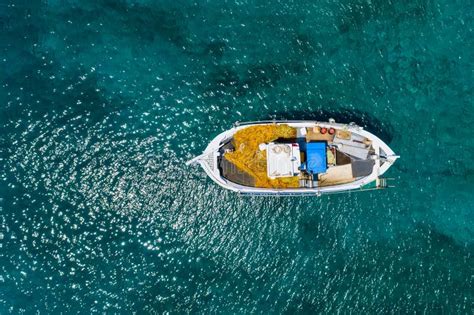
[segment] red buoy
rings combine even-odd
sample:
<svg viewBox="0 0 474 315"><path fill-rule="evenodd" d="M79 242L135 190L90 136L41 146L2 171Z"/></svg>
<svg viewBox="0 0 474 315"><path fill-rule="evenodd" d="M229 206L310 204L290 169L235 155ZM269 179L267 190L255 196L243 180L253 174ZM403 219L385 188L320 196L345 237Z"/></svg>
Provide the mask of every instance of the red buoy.
<svg viewBox="0 0 474 315"><path fill-rule="evenodd" d="M323 127L323 129L322 127L320 131L321 133L322 134L326 134L327 132L327 128Z"/></svg>
<svg viewBox="0 0 474 315"><path fill-rule="evenodd" d="M335 133L335 129L334 128L330 128L329 130L329 134L332 135Z"/></svg>

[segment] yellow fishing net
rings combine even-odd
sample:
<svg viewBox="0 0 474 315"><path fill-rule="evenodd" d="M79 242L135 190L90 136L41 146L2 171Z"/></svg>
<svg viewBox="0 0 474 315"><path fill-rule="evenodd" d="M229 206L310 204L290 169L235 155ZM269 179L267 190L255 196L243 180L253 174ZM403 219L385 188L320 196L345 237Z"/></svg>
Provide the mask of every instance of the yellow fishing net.
<svg viewBox="0 0 474 315"><path fill-rule="evenodd" d="M272 125L254 126L250 126L236 132L234 136L234 144L235 150L225 154L225 158L230 162L237 166L241 170L252 176L255 180L255 186L265 188L294 188L299 187L298 176L273 179L267 178L266 150L260 151L258 146L262 143L268 143L280 138L285 138L287 139L296 137L296 129L284 124L282 125L270 124Z"/></svg>

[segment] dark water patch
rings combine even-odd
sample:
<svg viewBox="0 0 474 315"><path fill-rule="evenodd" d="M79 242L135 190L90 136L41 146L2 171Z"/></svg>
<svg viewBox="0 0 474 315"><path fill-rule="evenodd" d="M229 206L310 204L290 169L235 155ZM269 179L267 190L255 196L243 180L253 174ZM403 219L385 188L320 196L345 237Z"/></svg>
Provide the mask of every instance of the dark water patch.
<svg viewBox="0 0 474 315"><path fill-rule="evenodd" d="M25 44L34 42L38 39L39 31L44 30L43 25L44 20L41 14L44 12L43 7L40 3L33 3L29 4L21 3L14 4L2 3L0 6L2 9L0 15L0 24L4 32L0 35L2 39L9 39L4 41L0 42L2 48L6 45L15 47L16 48L21 48L15 45L21 42ZM18 36L19 33L25 36Z"/></svg>
<svg viewBox="0 0 474 315"><path fill-rule="evenodd" d="M250 89L256 89L275 86L273 85L281 79L284 69L280 65L274 64L265 64L261 65L255 65L248 67L247 72L243 81L244 86L249 86Z"/></svg>
<svg viewBox="0 0 474 315"><path fill-rule="evenodd" d="M131 104L119 96L105 96L98 82L105 80L96 73L84 69L70 70L61 68L56 60L46 63L35 56L30 56L34 60L30 67L36 71L21 69L16 71L15 75L4 78L3 85L9 89L9 97L13 100L1 109L10 126L22 120L22 124L28 124L28 120L21 119L27 117L34 120L48 117L61 116L57 123L65 122L71 119L75 119L79 116L84 115L78 122L84 122L85 118L89 124L93 124L104 119L112 113L117 113Z"/></svg>
<svg viewBox="0 0 474 315"><path fill-rule="evenodd" d="M220 67L215 70L209 74L210 87L210 91L223 88L226 89L231 89L235 90L234 94L239 95L243 92L243 86L237 73L233 67L226 66L224 67Z"/></svg>
<svg viewBox="0 0 474 315"><path fill-rule="evenodd" d="M465 278L452 278L449 271L453 268L465 268L470 264L472 259L469 254L469 249L459 247L443 236L438 235L425 227L420 227L416 229L423 237L415 237L411 234L403 234L394 240L381 242L368 241L364 244L364 248L358 249L368 253L378 253L370 258L356 253L346 265L345 273L357 274L357 280L364 284L363 288L364 292L376 291L381 294L376 298L366 296L362 305L370 309L389 309L390 300L395 303L395 310L402 312L407 311L412 307L417 310L427 309L435 311L448 307L452 309L462 310L467 306L462 302L464 298L471 299L473 294L469 293L470 280ZM406 300L409 291L416 286L418 279L422 279L431 285L434 290L422 290L417 294L420 298L415 305ZM459 294L455 300L445 301L442 293L450 290L451 286L459 287ZM358 309L361 305L357 306L356 300L362 301L354 296L343 303L348 307ZM464 258L450 261L450 255ZM381 275L388 271L387 277L378 278L374 275Z"/></svg>
<svg viewBox="0 0 474 315"><path fill-rule="evenodd" d="M225 42L218 40L214 40L209 43L206 46L203 51L202 55L206 56L211 55L215 62L219 62L224 55L227 46Z"/></svg>
<svg viewBox="0 0 474 315"><path fill-rule="evenodd" d="M116 33L136 37L142 40L149 41L153 41L157 36L179 47L186 46L188 42L187 37L188 29L187 31L185 21L187 17L182 11L184 9L172 8L165 9L157 6L149 7L141 5L136 3L130 4L125 1L113 1L105 0L98 3L99 10L105 10L116 19L117 24L111 26Z"/></svg>
<svg viewBox="0 0 474 315"><path fill-rule="evenodd" d="M139 55L142 51L140 45L155 52L171 51L175 54L203 55L204 49L200 47L209 41L198 39L197 41L193 30L188 25L188 21L195 20L200 8L196 5L188 5L171 2L162 5L150 6L135 2L103 0L83 3L79 6L72 4L65 6L51 6L47 12L51 19L58 21L54 32L48 35L57 47L51 47L52 50L59 49L72 51L76 54L81 53L88 54L99 49L103 50L108 55L114 55L122 53L116 50L120 42L130 41L130 44L125 51L133 51L133 55ZM78 26L73 30L69 29L71 25ZM66 47L59 47L66 42Z"/></svg>
<svg viewBox="0 0 474 315"><path fill-rule="evenodd" d="M242 69L235 69L235 67L223 66L218 66L215 70L210 72L208 76L208 84L203 95L208 96L220 95L229 93L235 97L243 96L251 91L259 91L263 89L270 88L276 84L282 77L283 67L279 65L271 64L258 64L247 66Z"/></svg>
<svg viewBox="0 0 474 315"><path fill-rule="evenodd" d="M315 54L317 51L318 46L314 43L314 39L313 38L310 34L306 33L299 33L294 36L294 37L292 41L292 46L297 47L299 51L298 52L299 57L301 58L301 55L306 56Z"/></svg>
<svg viewBox="0 0 474 315"><path fill-rule="evenodd" d="M229 94L236 97L240 97L265 91L275 87L282 81L292 77L300 77L304 80L303 76L308 74L308 65L311 64L311 60L320 50L320 48L311 34L302 32L295 32L286 35L289 41L287 55L282 58L281 53L271 55L265 60L258 60L258 62L248 62L238 65L230 65L223 61L225 56L227 44L219 41L208 44L201 44L204 48L204 52L209 51L216 65L210 69L206 79L206 84L204 90L204 96Z"/></svg>
<svg viewBox="0 0 474 315"><path fill-rule="evenodd" d="M297 76L303 74L306 70L303 60L299 59L294 61L282 64L276 63L262 63L246 65L239 68L222 65L215 67L209 74L207 79L208 83L204 93L205 96L228 94L232 95L236 97L241 97L253 93L262 92L273 88L282 80L290 76Z"/></svg>
<svg viewBox="0 0 474 315"><path fill-rule="evenodd" d="M340 21L338 25L339 31L343 34L351 31L358 32L370 22L379 23L386 20L394 25L401 24L405 22L413 22L416 24L420 22L426 22L432 15L434 11L433 4L429 0L395 2L379 0L372 1L355 1L345 4L341 4L342 9L342 13L339 17Z"/></svg>
<svg viewBox="0 0 474 315"><path fill-rule="evenodd" d="M306 216L302 218L300 225L301 241L300 249L304 251L330 250L336 246L337 238L337 229L328 229L324 226L331 221L324 217L320 218L311 216Z"/></svg>

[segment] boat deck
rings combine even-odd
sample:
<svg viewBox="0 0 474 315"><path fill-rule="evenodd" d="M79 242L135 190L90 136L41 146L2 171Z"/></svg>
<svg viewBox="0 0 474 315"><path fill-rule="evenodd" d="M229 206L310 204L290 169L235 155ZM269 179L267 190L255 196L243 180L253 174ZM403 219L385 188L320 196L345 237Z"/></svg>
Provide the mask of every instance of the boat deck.
<svg viewBox="0 0 474 315"><path fill-rule="evenodd" d="M313 128L298 129L291 133L286 132L282 138L278 135L279 130L274 125L263 128L247 127L244 132L240 131L238 142L234 137L220 147L220 155L218 159L218 164L221 176L227 180L243 186L252 187L266 187L285 188L294 188L338 185L352 182L359 178L370 175L375 163L368 157L375 151L369 139L344 130L337 130L335 134L321 133ZM279 143L296 143L301 150L301 161L305 162L309 143L322 142L332 145L326 147L327 157L327 169L319 173L316 178L306 172L302 172L299 176L287 177L291 180L297 180L296 185L285 182L286 178L280 178L273 182L267 178L267 173L260 167L262 163L266 164L265 156L254 152L261 152L258 146L262 143L268 143L272 141ZM228 158L229 154L233 154L234 158ZM262 182L264 178L269 182Z"/></svg>
<svg viewBox="0 0 474 315"><path fill-rule="evenodd" d="M216 136L209 144L204 152L186 163L187 165L200 164L212 180L223 187L240 193L261 195L290 194L318 194L346 191L357 189L367 189L369 184L375 184L374 188L385 187L380 177L399 158L383 141L355 124L338 124L331 120L327 123L307 121L259 122L241 124ZM275 167L275 160L280 164ZM291 145L290 150L285 149ZM278 166L278 172L274 171Z"/></svg>

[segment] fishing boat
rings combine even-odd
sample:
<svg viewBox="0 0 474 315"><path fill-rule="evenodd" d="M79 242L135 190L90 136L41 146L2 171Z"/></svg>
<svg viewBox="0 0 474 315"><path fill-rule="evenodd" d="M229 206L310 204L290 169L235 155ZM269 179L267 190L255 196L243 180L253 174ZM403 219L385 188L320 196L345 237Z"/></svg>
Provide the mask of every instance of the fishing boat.
<svg viewBox="0 0 474 315"><path fill-rule="evenodd" d="M317 195L385 188L389 187L387 179L381 177L399 157L381 139L354 123L345 124L337 123L333 118L326 122L314 121L264 121L237 123L230 129L219 134L210 142L202 154L186 162L187 165L199 164L211 179L222 187L244 195L269 195L273 196L294 195Z"/></svg>

